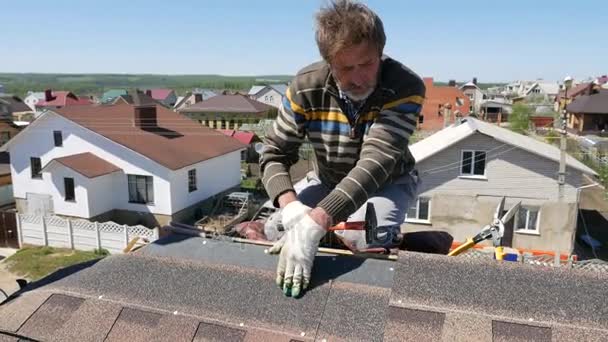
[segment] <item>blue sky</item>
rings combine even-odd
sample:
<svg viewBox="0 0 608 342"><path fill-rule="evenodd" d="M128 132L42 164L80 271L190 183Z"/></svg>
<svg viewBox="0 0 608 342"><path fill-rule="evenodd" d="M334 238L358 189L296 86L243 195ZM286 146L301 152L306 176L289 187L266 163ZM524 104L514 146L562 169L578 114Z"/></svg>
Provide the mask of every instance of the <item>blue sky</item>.
<svg viewBox="0 0 608 342"><path fill-rule="evenodd" d="M0 29L4 37L0 54L0 72L207 74L241 75L294 74L298 69L320 58L314 40L314 14L324 0L270 0L256 1L234 0L179 0L158 2L135 0L124 1L13 0L2 5ZM444 81L449 79L468 80L475 76L482 82L534 79L558 80L569 74L579 79L608 73L608 46L606 42L608 1L602 0L513 0L509 1L369 0L367 4L381 16L387 32L386 53L414 69L419 74Z"/></svg>

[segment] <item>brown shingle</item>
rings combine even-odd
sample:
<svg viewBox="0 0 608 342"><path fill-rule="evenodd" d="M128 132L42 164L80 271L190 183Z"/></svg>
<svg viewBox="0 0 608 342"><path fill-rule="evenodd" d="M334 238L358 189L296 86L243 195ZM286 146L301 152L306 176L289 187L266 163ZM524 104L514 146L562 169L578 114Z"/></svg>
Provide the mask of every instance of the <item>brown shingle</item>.
<svg viewBox="0 0 608 342"><path fill-rule="evenodd" d="M53 160L89 178L93 178L121 170L119 167L105 160L98 157L92 153L86 152L87 153L82 153L59 158Z"/></svg>
<svg viewBox="0 0 608 342"><path fill-rule="evenodd" d="M54 111L64 117L111 140L145 156L170 169L176 170L203 161L242 149L246 147L234 139L212 129L205 127L194 121L184 116L167 109L160 105L156 106L158 128L152 129L143 129L133 126L134 108L130 105L123 103L114 105L68 107Z"/></svg>

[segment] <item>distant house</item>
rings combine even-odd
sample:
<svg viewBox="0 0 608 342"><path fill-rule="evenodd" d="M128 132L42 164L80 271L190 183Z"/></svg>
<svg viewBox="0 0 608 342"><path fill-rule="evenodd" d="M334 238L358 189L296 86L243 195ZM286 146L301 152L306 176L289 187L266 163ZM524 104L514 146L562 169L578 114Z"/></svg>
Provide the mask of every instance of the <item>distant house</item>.
<svg viewBox="0 0 608 342"><path fill-rule="evenodd" d="M2 148L11 153L11 168L16 205L19 212L44 215L53 214L99 221L111 220L123 224L143 224L150 227L166 225L171 221L179 222L192 217L203 201L240 185L240 152L247 147L234 139L202 126L164 107L142 94L135 95L135 104L72 106L47 111Z"/></svg>
<svg viewBox="0 0 608 342"><path fill-rule="evenodd" d="M249 123L251 124L256 123L263 119L268 119L274 108L268 105L249 98L243 95L218 95L206 101L199 102L187 107L180 109L179 112L204 125L211 128L222 129L233 129L238 130L242 124Z"/></svg>
<svg viewBox="0 0 608 342"><path fill-rule="evenodd" d="M259 155L257 150L256 152L256 145L262 141L256 134L252 132L233 130L223 130L219 129L220 132L237 140L248 147L247 150L241 151L241 160L250 163L259 163Z"/></svg>
<svg viewBox="0 0 608 342"><path fill-rule="evenodd" d="M45 99L45 93L43 92L36 92L28 91L28 95L24 98L24 102L31 110L35 112L37 110L36 107L37 104Z"/></svg>
<svg viewBox="0 0 608 342"><path fill-rule="evenodd" d="M5 90L4 85L0 84L0 94L4 94L5 92Z"/></svg>
<svg viewBox="0 0 608 342"><path fill-rule="evenodd" d="M568 130L577 134L589 134L604 133L608 131L608 90L603 89L599 89L595 92L588 95L580 95L571 103L566 107L568 112L571 114L567 123Z"/></svg>
<svg viewBox="0 0 608 342"><path fill-rule="evenodd" d="M112 102L118 97L122 95L127 95L127 90L123 89L110 89L106 91L105 91L102 96L100 100L101 104L107 104Z"/></svg>
<svg viewBox="0 0 608 342"><path fill-rule="evenodd" d="M502 98L496 98L494 99L489 99L481 101L480 110L480 118L486 121L494 123L499 123L508 122L509 116L512 112L512 101Z"/></svg>
<svg viewBox="0 0 608 342"><path fill-rule="evenodd" d="M445 122L450 123L454 122L456 116L465 116L469 114L471 105L469 97L465 95L463 91L456 87L455 84L451 86L435 86L433 78L429 77L424 79L424 83L426 87L426 94L424 104L422 109L423 121L419 126L419 130L432 132L443 128ZM446 118L444 109L448 104L451 108L452 116Z"/></svg>
<svg viewBox="0 0 608 342"><path fill-rule="evenodd" d="M285 84L271 84L263 86L252 86L248 94L250 98L274 107L279 108L281 104L283 96L285 96L286 91L288 86Z"/></svg>
<svg viewBox="0 0 608 342"><path fill-rule="evenodd" d="M521 200L522 205L513 222L507 224L503 245L517 248L551 250L557 247L563 252L572 251L577 218L577 187L582 186L584 175L597 176L593 170L572 157L567 156L567 174L563 202L559 201L557 178L560 155L558 148L531 138L468 116L462 122L450 126L409 147L417 162L416 167L422 180L417 199L408 212L406 230L443 230L453 235L456 241L464 241L468 237L474 236L482 227L491 222L499 198L506 197L506 210Z"/></svg>
<svg viewBox="0 0 608 342"><path fill-rule="evenodd" d="M58 109L71 106L84 105L88 105L93 104L91 100L85 97L80 97L73 93L69 91L53 91L49 89L44 91L45 97L36 104L36 109Z"/></svg>
<svg viewBox="0 0 608 342"><path fill-rule="evenodd" d="M0 115L4 120L8 120L12 121L16 120L19 121L26 116L32 116L32 109L28 106L17 96L5 94L0 94Z"/></svg>
<svg viewBox="0 0 608 342"><path fill-rule="evenodd" d="M202 101L205 101L217 95L213 91L204 89L195 89L194 91L186 93L184 97L178 97L175 105L173 109L177 111Z"/></svg>
<svg viewBox="0 0 608 342"><path fill-rule="evenodd" d="M177 101L177 96L174 90L168 89L159 88L155 89L149 89L145 91L146 95L147 95L158 101L169 108L173 108Z"/></svg>
<svg viewBox="0 0 608 342"><path fill-rule="evenodd" d="M480 114L481 104L485 97L484 93L477 85L477 80L475 77L472 81L460 86L460 90L469 98L470 105L469 109L469 113Z"/></svg>
<svg viewBox="0 0 608 342"><path fill-rule="evenodd" d="M537 97L543 97L545 101L553 102L558 95L560 91L560 83L555 83L538 81L533 83L532 85L528 87L527 91L523 94L526 98L534 96Z"/></svg>

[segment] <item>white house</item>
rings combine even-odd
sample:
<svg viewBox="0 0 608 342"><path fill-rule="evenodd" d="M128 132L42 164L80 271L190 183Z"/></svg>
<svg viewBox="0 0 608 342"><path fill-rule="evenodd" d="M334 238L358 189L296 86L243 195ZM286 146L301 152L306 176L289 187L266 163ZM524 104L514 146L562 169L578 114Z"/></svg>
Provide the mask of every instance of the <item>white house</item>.
<svg viewBox="0 0 608 342"><path fill-rule="evenodd" d="M28 95L25 97L24 102L27 106L31 108L31 110L35 112L36 110L36 106L39 102L44 100L45 98L45 93L43 92L36 92L28 91Z"/></svg>
<svg viewBox="0 0 608 342"><path fill-rule="evenodd" d="M479 88L475 82L468 82L460 87L463 93L468 97L470 101L470 105L469 112L477 114L480 113L482 101L484 100L484 92Z"/></svg>
<svg viewBox="0 0 608 342"><path fill-rule="evenodd" d="M234 139L201 125L154 102L141 93L133 105L129 104L76 106L47 111L2 148L11 154L11 171L17 208L22 213L53 214L97 220L110 220L126 224L163 225L172 220L178 221L191 216L205 199L240 185L240 152L247 147Z"/></svg>
<svg viewBox="0 0 608 342"><path fill-rule="evenodd" d="M484 226L490 223L497 203L504 195L507 199L505 211L517 202L522 201L522 208L511 225L506 228L503 244L517 248L546 250L551 251L557 246L563 253L572 251L577 219L577 188L583 184L583 175L597 176L593 170L572 157L567 156L567 174L563 199L559 199L557 177L560 153L556 147L469 116L461 122L448 127L412 145L410 149L417 162L416 166L421 178L417 200L408 213L405 230L443 230L453 235L455 240L461 242L477 233Z"/></svg>
<svg viewBox="0 0 608 342"><path fill-rule="evenodd" d="M285 84L272 84L264 86L252 86L248 94L249 97L253 99L271 106L278 108L280 107L282 99L286 92L288 86Z"/></svg>

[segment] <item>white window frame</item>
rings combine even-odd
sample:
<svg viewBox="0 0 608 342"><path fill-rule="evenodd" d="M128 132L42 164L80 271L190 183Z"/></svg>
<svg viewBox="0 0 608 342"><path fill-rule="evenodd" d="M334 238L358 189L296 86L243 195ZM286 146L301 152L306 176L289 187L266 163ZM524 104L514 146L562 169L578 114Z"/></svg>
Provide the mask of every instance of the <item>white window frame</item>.
<svg viewBox="0 0 608 342"><path fill-rule="evenodd" d="M527 210L526 217L526 228L519 228L519 211L516 215L514 219L514 228L515 232L521 234L536 235L540 235L540 230L541 208L534 206L522 206L520 210L523 209ZM536 228L534 229L528 229L530 211L537 211Z"/></svg>
<svg viewBox="0 0 608 342"><path fill-rule="evenodd" d="M416 197L416 218L411 218L407 217L407 214L409 210L412 206L407 208L406 211L406 215L405 222L409 223L426 224L431 224L430 217L431 219L432 205L432 197L428 196L420 196ZM420 198L424 198L428 199L428 219L420 219L418 218L420 214Z"/></svg>
<svg viewBox="0 0 608 342"><path fill-rule="evenodd" d="M459 172L460 178L483 179L487 179L486 175L487 173L487 161L488 163L487 157L488 155L486 150L461 150L460 167ZM483 175L478 175L474 174L475 164L475 152L481 152L485 153L484 164L484 171ZM464 164L464 153L468 152L472 152L471 168L471 173L463 173L462 169Z"/></svg>

